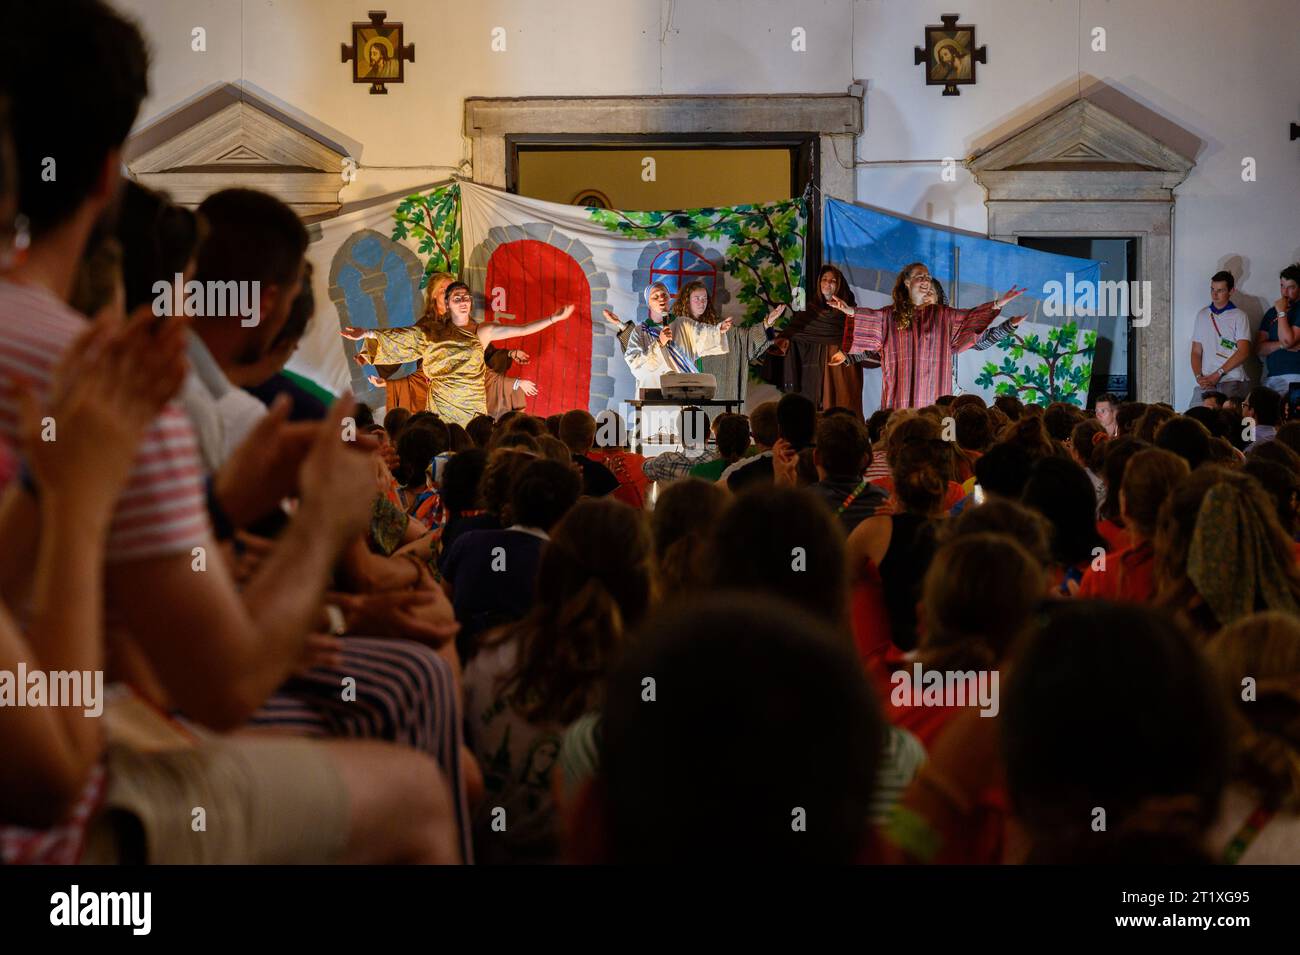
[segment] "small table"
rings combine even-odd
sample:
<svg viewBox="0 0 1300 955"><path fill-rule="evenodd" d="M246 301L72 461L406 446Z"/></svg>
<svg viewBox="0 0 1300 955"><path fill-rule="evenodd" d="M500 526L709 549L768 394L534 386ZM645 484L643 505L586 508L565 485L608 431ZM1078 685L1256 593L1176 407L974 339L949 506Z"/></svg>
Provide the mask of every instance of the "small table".
<svg viewBox="0 0 1300 955"><path fill-rule="evenodd" d="M698 407L702 409L717 408L730 413L738 413L744 402L739 399L703 399L697 400L678 398L639 398L627 401L632 410L629 426L631 449L634 453L641 453L643 444L641 431L642 427L643 409L658 407L682 408L689 407Z"/></svg>

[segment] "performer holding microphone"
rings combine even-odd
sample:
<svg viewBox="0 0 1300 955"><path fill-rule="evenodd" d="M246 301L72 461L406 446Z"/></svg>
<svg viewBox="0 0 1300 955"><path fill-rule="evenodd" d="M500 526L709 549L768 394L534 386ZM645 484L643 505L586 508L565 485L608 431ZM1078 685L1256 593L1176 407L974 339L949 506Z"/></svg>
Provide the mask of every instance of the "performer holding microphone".
<svg viewBox="0 0 1300 955"><path fill-rule="evenodd" d="M645 298L649 314L647 320L631 330L624 353L625 361L636 379L639 392L659 388L661 375L667 373L694 373L698 371L694 355L676 339L674 318L669 313L670 293L662 282L654 282L646 289ZM719 351L725 348L725 337L716 336L711 346ZM605 318L612 323L621 323L616 314L607 308L603 312Z"/></svg>

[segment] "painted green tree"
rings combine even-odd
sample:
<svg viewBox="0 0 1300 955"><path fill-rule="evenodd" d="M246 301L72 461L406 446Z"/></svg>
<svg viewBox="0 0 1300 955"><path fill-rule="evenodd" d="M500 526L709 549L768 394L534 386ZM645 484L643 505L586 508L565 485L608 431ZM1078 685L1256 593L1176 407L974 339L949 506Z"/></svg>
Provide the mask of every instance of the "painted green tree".
<svg viewBox="0 0 1300 955"><path fill-rule="evenodd" d="M440 270L459 276L462 266L462 243L460 223L460 186L455 182L423 194L417 194L406 197L396 206L391 240L398 241L410 238L417 242L417 252L425 258L424 273L421 280L421 289L426 285L431 274Z"/></svg>
<svg viewBox="0 0 1300 955"><path fill-rule="evenodd" d="M993 389L995 395L1013 395L1028 404L1046 405L1055 402L1065 402L1082 407L1085 402L1092 373L1097 333L1093 331L1084 332L1081 339L1076 323L1071 323L1050 330L1045 339L1033 334L1022 336L1017 333L998 343L997 347L1006 353L1000 365L987 361L975 382L982 387Z"/></svg>
<svg viewBox="0 0 1300 955"><path fill-rule="evenodd" d="M807 220L805 200L795 199L779 203L742 205L724 208L709 207L653 212L629 212L588 207L592 221L613 232L631 239L646 240L683 236L696 240L726 243L724 270L738 280L737 299L745 309L743 319L746 324L760 319L778 304L793 304L796 290L803 286Z"/></svg>

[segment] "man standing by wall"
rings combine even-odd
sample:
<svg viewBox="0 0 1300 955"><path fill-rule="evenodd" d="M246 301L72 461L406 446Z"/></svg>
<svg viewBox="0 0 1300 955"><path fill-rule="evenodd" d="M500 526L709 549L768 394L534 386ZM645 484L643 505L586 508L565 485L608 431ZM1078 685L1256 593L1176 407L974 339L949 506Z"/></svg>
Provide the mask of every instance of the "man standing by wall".
<svg viewBox="0 0 1300 955"><path fill-rule="evenodd" d="M1292 383L1300 381L1300 262L1286 267L1280 273L1280 297L1264 315L1257 337L1257 354L1266 366L1262 384L1286 397Z"/></svg>
<svg viewBox="0 0 1300 955"><path fill-rule="evenodd" d="M1211 279L1211 304L1201 309L1196 316L1191 345L1191 367L1197 383L1189 408L1201 405L1205 391L1218 391L1228 397L1243 398L1250 388L1243 363L1250 357L1249 325L1245 314L1230 301L1235 282L1231 272L1219 271Z"/></svg>

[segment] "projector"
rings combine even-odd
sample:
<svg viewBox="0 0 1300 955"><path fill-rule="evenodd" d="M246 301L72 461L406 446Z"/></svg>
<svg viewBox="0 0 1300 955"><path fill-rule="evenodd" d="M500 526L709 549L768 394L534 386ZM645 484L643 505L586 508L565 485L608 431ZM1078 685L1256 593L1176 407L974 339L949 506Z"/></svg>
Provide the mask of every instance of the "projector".
<svg viewBox="0 0 1300 955"><path fill-rule="evenodd" d="M660 376L660 389L665 399L712 400L716 390L716 380L713 375L700 373L665 373Z"/></svg>

